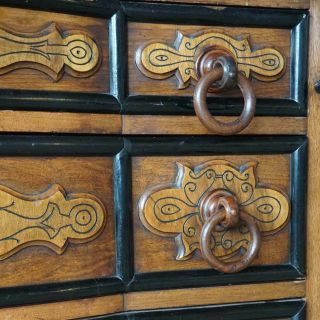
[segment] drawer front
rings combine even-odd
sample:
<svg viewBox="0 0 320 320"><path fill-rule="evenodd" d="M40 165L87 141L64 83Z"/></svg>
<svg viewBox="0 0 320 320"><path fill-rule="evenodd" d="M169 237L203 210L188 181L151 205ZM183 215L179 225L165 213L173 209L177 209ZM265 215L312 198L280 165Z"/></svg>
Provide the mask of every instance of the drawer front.
<svg viewBox="0 0 320 320"><path fill-rule="evenodd" d="M27 136L23 137L1 136L0 166L3 172L1 186L1 220L0 267L2 276L0 286L1 306L80 298L122 291L123 286L116 267L116 245L113 158L122 149L122 140L117 138L63 137Z"/></svg>
<svg viewBox="0 0 320 320"><path fill-rule="evenodd" d="M306 140L301 137L284 138L278 137L259 139L214 139L202 138L162 138L138 139L130 142L130 153L132 170L133 238L134 261L133 266L134 277L129 287L133 290L171 288L231 283L253 282L296 279L304 276L304 213L306 173ZM201 206L208 194L222 190L227 191L236 197L241 209L256 218L261 235L261 247L249 267L241 272L234 273L212 265L208 256L203 250L203 229L208 221L202 211ZM254 233L245 219L248 230L234 229L214 232L215 242L208 240L214 256L218 259L225 261L234 260L234 255L252 250L250 243L256 241Z"/></svg>
<svg viewBox="0 0 320 320"><path fill-rule="evenodd" d="M308 16L307 11L294 11L240 8L225 8L221 10L214 7L150 4L132 5L128 4L125 11L130 19L128 25L128 48L129 98L126 104L126 112L144 114L193 114L192 97L195 85L200 77L197 62L202 51L214 47L232 52L238 64L238 70L248 77L258 100L256 115L306 115L306 94L305 90L307 74L307 54ZM215 115L237 115L242 105L242 99L239 99L239 90L230 90L221 94L209 94L207 99L208 107Z"/></svg>
<svg viewBox="0 0 320 320"><path fill-rule="evenodd" d="M35 110L76 111L114 113L118 113L120 109L119 103L113 95L113 73L117 73L112 68L110 48L115 46L108 40L112 38L111 22L112 17L119 9L119 3L115 1L109 1L105 4L99 1L89 4L79 2L71 6L65 1L47 4L47 2L27 4L17 1L14 7L0 6L1 26L0 80L0 88L1 92L0 107L5 108Z"/></svg>

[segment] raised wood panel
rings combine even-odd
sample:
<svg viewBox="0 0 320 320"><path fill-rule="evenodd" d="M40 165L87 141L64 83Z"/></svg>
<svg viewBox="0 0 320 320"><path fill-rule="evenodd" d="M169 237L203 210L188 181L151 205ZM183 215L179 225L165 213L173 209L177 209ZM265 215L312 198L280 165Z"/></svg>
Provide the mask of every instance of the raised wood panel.
<svg viewBox="0 0 320 320"><path fill-rule="evenodd" d="M103 19L65 14L23 9L4 7L0 7L0 11L1 27L7 29L17 32L35 33L40 31L54 22L58 26L62 33L67 33L71 31L78 30L86 33L95 40L100 49L102 57L101 65L97 72L90 76L85 78L77 78L65 73L60 80L55 81L46 74L35 69L18 69L0 76L0 89L7 89L46 90L59 91L82 92L109 92L108 39L108 21Z"/></svg>
<svg viewBox="0 0 320 320"><path fill-rule="evenodd" d="M34 195L46 190L54 183L61 185L67 193L86 193L91 194L101 200L106 210L106 225L101 233L96 239L85 244L70 244L65 252L61 256L46 247L38 246L26 248L5 260L1 261L0 267L1 279L0 286L4 287L65 281L83 279L97 278L115 274L115 251L113 209L113 178L112 165L113 161L111 157L0 157L1 184L22 193Z"/></svg>
<svg viewBox="0 0 320 320"><path fill-rule="evenodd" d="M132 22L128 24L128 56L129 84L129 95L164 95L187 96L193 95L194 86L180 90L177 87L177 80L174 76L164 80L154 80L147 77L140 72L135 63L135 52L140 46L149 42L162 42L172 46L176 37L176 32L179 31L186 35L190 35L210 30L225 33L233 37L244 36L249 36L251 46L253 50L263 47L274 47L282 53L286 60L286 71L282 78L274 82L264 82L253 79L251 80L257 97L272 98L289 98L290 94L290 51L291 39L290 30L284 29L248 28L239 28L199 26L164 24L152 24ZM227 97L240 95L240 91L235 89L226 93Z"/></svg>
<svg viewBox="0 0 320 320"><path fill-rule="evenodd" d="M281 190L290 196L289 184L290 178L290 156L286 155L265 155L239 156L218 156L198 157L194 156L182 157L134 157L132 165L133 171L132 179L133 183L133 200L134 208L133 212L134 228L135 273L177 270L200 269L211 268L201 257L198 251L190 260L180 261L176 261L177 248L173 237L163 237L153 234L143 226L139 218L137 207L138 200L147 189L156 185L174 183L177 174L175 162L180 162L191 166L195 166L210 160L216 160L221 159L240 165L250 161L257 161L258 164L256 173L259 181L265 184L270 185ZM261 248L259 252L258 257L254 260L253 265L265 265L280 264L288 262L289 246L289 236L290 228L288 225L277 233L263 238Z"/></svg>
<svg viewBox="0 0 320 320"><path fill-rule="evenodd" d="M159 134L163 135L172 134L182 134L193 135L197 134L208 135L212 135L212 132L205 127L196 116L163 116L141 115L122 115L122 130L123 134ZM307 119L302 117L265 117L256 116L252 120L248 127L238 134L244 135L251 134L257 135L272 134L278 134L282 135L293 134L306 134L307 128ZM235 119L235 117L231 117L219 116L218 120L227 122Z"/></svg>
<svg viewBox="0 0 320 320"><path fill-rule="evenodd" d="M266 1L256 0L143 0L149 2L160 2L183 3L197 4L222 5L226 5L247 6L264 7L285 8L306 9L310 7L310 0L270 0Z"/></svg>

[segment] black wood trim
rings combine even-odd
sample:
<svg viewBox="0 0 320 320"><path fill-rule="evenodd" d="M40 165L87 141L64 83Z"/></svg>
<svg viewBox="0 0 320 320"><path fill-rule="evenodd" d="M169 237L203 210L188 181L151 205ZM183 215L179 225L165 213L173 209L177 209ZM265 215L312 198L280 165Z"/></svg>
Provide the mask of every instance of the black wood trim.
<svg viewBox="0 0 320 320"><path fill-rule="evenodd" d="M243 8L229 6L222 9L216 6L204 6L196 5L174 4L144 3L133 1L121 1L122 7L129 21L142 22L167 23L191 25L209 25L218 26L249 27L260 27L285 28L290 29L294 27L308 14L307 10L272 9L256 8L247 7Z"/></svg>
<svg viewBox="0 0 320 320"><path fill-rule="evenodd" d="M123 149L115 158L114 163L114 182L115 203L116 221L115 219L116 228L117 256L116 254L117 264L117 274L122 278L124 282L128 282L132 279L134 271L133 264L133 233L127 231L132 230L132 201L131 196L132 192L131 169L131 160L126 150Z"/></svg>
<svg viewBox="0 0 320 320"><path fill-rule="evenodd" d="M0 0L0 5L7 6L17 7L26 9L41 10L66 13L73 14L77 14L95 16L107 18L111 17L114 13L118 11L120 7L120 2L117 0L96 0L92 1L82 0L73 1L67 0L27 0Z"/></svg>
<svg viewBox="0 0 320 320"><path fill-rule="evenodd" d="M132 281L126 282L128 291L152 290L188 287L223 285L300 279L305 276L305 222L307 165L307 139L302 136L253 136L247 137L243 136L225 137L197 136L163 137L156 136L142 137L137 136L125 139L124 146L130 157L139 156L152 156L205 155L228 155L237 154L241 155L252 154L291 154L291 177L290 182L292 214L290 220L290 256L288 264L267 266L252 266L237 274L222 274L212 269L157 272L134 274ZM132 226L124 233L133 234ZM130 273L135 268L132 259ZM124 170L129 173L129 168ZM126 279L130 278L129 273Z"/></svg>
<svg viewBox="0 0 320 320"><path fill-rule="evenodd" d="M298 299L287 299L289 300L284 300L264 302L259 302L236 304L229 304L210 306L189 307L140 311L130 312L114 315L93 317L88 319L89 320L143 320L195 320L193 319L202 320L212 319L229 320L278 320L279 318L288 317L292 320L306 320L303 315L305 308L305 301Z"/></svg>

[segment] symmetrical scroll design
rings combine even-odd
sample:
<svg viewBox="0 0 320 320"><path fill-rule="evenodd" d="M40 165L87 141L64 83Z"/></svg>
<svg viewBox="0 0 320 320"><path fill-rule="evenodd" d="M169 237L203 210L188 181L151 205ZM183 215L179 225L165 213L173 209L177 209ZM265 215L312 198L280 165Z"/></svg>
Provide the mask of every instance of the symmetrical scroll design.
<svg viewBox="0 0 320 320"><path fill-rule="evenodd" d="M190 84L191 80L197 81L198 77L195 70L195 64L198 54L205 48L211 48L222 49L230 53L237 63L238 71L248 78L251 76L262 81L274 81L280 78L285 70L285 57L277 50L273 48L265 48L252 51L248 38L244 38L241 40L235 39L230 36L223 33L210 31L194 36L185 36L178 30L174 48L163 43L156 42L148 43L139 48L136 53L136 63L141 72L147 76L154 79L165 79L175 74L178 80L178 88L181 89L185 88Z"/></svg>
<svg viewBox="0 0 320 320"><path fill-rule="evenodd" d="M91 75L98 69L101 59L98 46L95 42L88 34L78 31L69 32L66 37L60 32L58 27L54 23L38 33L18 33L0 27L0 74L4 74L13 70L21 68L33 68L44 72L56 81L60 79L64 71L75 77L87 77Z"/></svg>
<svg viewBox="0 0 320 320"><path fill-rule="evenodd" d="M91 195L87 194L71 194L67 196L61 186L57 185L53 185L49 190L35 196L21 194L4 186L0 186L0 260L6 259L15 253L28 246L39 245L47 246L60 255L64 252L69 242L76 243L82 243L87 242L97 237L105 226L106 214L103 204L98 199Z"/></svg>
<svg viewBox="0 0 320 320"><path fill-rule="evenodd" d="M224 160L214 160L205 163L193 169L178 163L178 172L176 184L167 186L157 186L148 190L141 198L139 204L139 216L144 226L152 232L158 235L170 237L175 237L178 250L176 260L185 260L190 258L199 247L199 239L203 223L200 216L199 207L201 199L211 191L221 189L228 190L237 198L239 209L254 217L263 236L277 231L284 227L289 218L290 208L288 199L282 192L258 184L255 175L256 162L249 162L239 168ZM250 239L250 233L242 220L237 228L229 229L220 228L212 233L213 241L212 250L215 257L227 258L237 253L242 249L246 250Z"/></svg>

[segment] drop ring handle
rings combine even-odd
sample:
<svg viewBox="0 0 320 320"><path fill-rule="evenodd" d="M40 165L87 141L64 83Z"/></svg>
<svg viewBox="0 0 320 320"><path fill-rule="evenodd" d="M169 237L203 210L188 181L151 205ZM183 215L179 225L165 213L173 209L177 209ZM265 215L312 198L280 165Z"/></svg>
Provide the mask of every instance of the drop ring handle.
<svg viewBox="0 0 320 320"><path fill-rule="evenodd" d="M197 62L196 68L202 70L196 70L200 77L195 89L193 98L194 104L194 109L196 114L204 126L213 132L222 135L232 135L240 132L248 126L254 116L256 105L256 98L250 81L240 73L238 73L235 60L230 55L222 55L216 59L205 63ZM206 99L208 92L211 91L219 92L236 86L240 87L244 100L243 110L238 118L229 122L223 122L212 116L208 109Z"/></svg>

